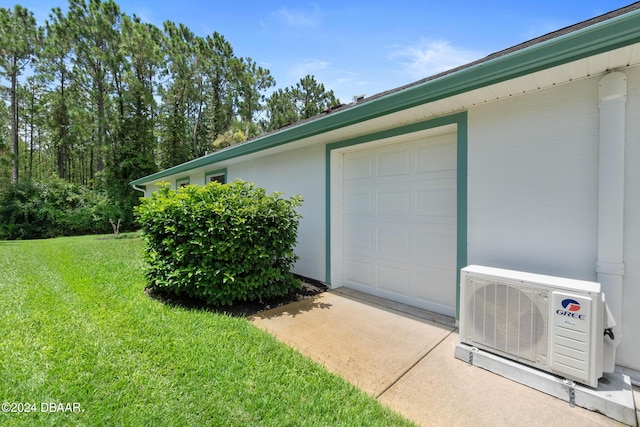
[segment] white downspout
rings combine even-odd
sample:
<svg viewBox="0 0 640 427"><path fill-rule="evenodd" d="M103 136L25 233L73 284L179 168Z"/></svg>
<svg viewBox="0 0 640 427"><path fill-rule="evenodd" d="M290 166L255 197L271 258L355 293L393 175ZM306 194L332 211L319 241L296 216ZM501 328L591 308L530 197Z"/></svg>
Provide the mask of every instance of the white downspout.
<svg viewBox="0 0 640 427"><path fill-rule="evenodd" d="M615 338L614 345L618 346L624 337L620 326L622 318L624 264L623 244L624 218L625 128L627 83L626 75L621 72L612 72L601 78L599 85L599 106L600 110L599 123L598 235L597 256L597 280L601 283L607 302L618 325L614 330Z"/></svg>
<svg viewBox="0 0 640 427"><path fill-rule="evenodd" d="M144 188L142 188L132 184L132 188L135 190L139 191L143 193L143 197L146 197L146 189Z"/></svg>

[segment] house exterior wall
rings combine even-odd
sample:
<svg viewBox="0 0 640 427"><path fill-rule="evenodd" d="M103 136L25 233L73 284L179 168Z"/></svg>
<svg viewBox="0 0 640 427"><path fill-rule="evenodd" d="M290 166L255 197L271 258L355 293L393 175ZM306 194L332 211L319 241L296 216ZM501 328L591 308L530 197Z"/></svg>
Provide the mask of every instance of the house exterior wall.
<svg viewBox="0 0 640 427"><path fill-rule="evenodd" d="M203 185L205 184L205 174L202 170L198 172L190 175L190 184L194 184Z"/></svg>
<svg viewBox="0 0 640 427"><path fill-rule="evenodd" d="M468 173L468 259L470 264L478 264L588 280L596 279L598 159L598 79L590 79L489 104L469 110Z"/></svg>
<svg viewBox="0 0 640 427"><path fill-rule="evenodd" d="M595 281L598 243L598 181L599 119L598 94L601 75L474 107L468 109L467 224L467 255L468 263ZM238 178L255 183L271 192L280 190L285 198L297 194L304 196L296 253L300 258L293 269L296 273L322 281L326 279L327 250L325 237L327 232L326 146L321 143L301 148L295 148L268 155L234 159L225 163L228 183ZM617 363L640 372L640 330L637 326L637 306L640 302L640 167L640 67L623 69L627 77L624 247L625 263L622 316L616 319L623 333L622 344L618 349ZM205 172L198 170L189 176L191 184L203 184ZM183 174L166 178L173 185Z"/></svg>
<svg viewBox="0 0 640 427"><path fill-rule="evenodd" d="M144 197L150 197L152 193L158 191L160 187L159 186L160 182L166 182L170 183L172 189L176 189L176 177L169 177L167 178L162 180L155 183L146 185L145 188L145 192Z"/></svg>
<svg viewBox="0 0 640 427"><path fill-rule="evenodd" d="M591 78L469 109L468 174L468 259L469 263L596 281L598 233L598 171L599 125L598 86L601 75ZM628 78L627 119L625 217L625 273L623 287L622 319L616 319L623 332L623 340L617 355L618 364L640 371L640 360L635 356L640 350L640 334L635 307L640 301L640 263L633 260L640 260L640 174L634 165L640 164L640 126L638 118L640 114L640 68L625 69Z"/></svg>
<svg viewBox="0 0 640 427"><path fill-rule="evenodd" d="M298 242L295 251L299 258L294 267L293 271L298 274L321 281L325 281L326 253L325 235L326 223L325 155L325 149L324 145L319 144L303 148L291 150L227 166L227 183L239 178L254 183L270 192L282 192L284 197L288 198L294 195L301 195L304 199L302 205L297 211L302 215L298 231Z"/></svg>

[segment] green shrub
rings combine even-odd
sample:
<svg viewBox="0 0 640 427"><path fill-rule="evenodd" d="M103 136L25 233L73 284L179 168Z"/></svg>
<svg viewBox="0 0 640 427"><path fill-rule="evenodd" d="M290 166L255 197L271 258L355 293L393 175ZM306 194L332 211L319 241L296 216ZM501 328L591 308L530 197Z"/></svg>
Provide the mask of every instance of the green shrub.
<svg viewBox="0 0 640 427"><path fill-rule="evenodd" d="M289 270L297 258L293 252L300 216L296 211L302 200L298 195L288 200L280 198L280 192L268 196L264 190L244 181L238 180L229 184L210 183L205 186L190 185L175 191L167 183L134 209L146 240L146 275L151 287L177 295L185 295L203 300L212 305L231 305L237 301L256 301L287 294L301 285Z"/></svg>
<svg viewBox="0 0 640 427"><path fill-rule="evenodd" d="M112 200L103 192L94 190L56 178L52 178L41 182L24 180L11 185L7 190L0 195L0 239L28 239L110 232L111 228L108 219L119 219L119 211L115 209Z"/></svg>

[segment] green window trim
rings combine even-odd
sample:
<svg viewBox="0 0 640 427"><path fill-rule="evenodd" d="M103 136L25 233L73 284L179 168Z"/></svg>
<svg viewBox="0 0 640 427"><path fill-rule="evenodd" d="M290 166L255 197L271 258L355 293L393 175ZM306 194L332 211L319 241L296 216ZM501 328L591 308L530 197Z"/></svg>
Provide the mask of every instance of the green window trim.
<svg viewBox="0 0 640 427"><path fill-rule="evenodd" d="M190 184L190 177L189 176L185 177L177 178L176 180L175 187L177 191L180 187L185 186Z"/></svg>
<svg viewBox="0 0 640 427"><path fill-rule="evenodd" d="M205 177L204 182L205 185L210 182L212 177L218 177L222 176L222 181L218 180L218 182L222 182L220 183L225 184L227 183L227 170L228 169L225 168L211 171L205 173Z"/></svg>
<svg viewBox="0 0 640 427"><path fill-rule="evenodd" d="M456 263L457 267L456 276L456 318L459 318L460 304L460 270L467 265L467 224L468 220L467 211L468 138L468 115L466 111L460 113L436 118L412 124L332 143L326 146L326 266L325 279L326 283L331 283L331 151L356 145L449 125L456 125L457 151L457 182L456 186L457 200L457 212Z"/></svg>

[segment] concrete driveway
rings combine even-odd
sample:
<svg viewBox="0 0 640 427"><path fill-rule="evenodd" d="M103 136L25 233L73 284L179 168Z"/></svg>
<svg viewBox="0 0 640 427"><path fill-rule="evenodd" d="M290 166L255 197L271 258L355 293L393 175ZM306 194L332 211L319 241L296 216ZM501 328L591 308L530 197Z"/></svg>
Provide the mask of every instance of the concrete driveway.
<svg viewBox="0 0 640 427"><path fill-rule="evenodd" d="M480 368L471 366L453 356L458 337L453 319L349 290L340 288L314 297L264 312L250 318L253 323L376 398L382 403L422 426L564 426L617 426L621 424L603 415L578 407L570 407L568 403ZM640 397L637 387L633 392L637 402Z"/></svg>

